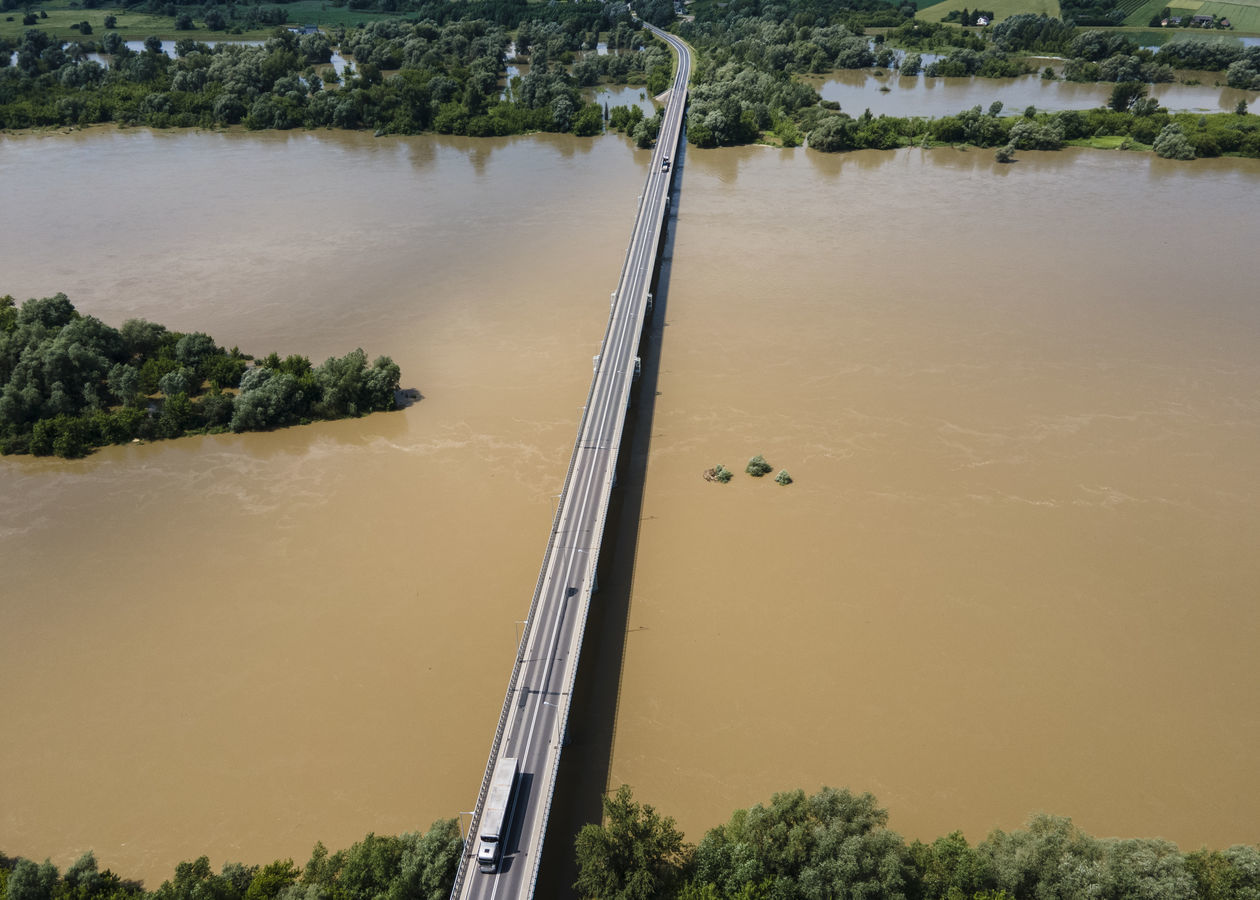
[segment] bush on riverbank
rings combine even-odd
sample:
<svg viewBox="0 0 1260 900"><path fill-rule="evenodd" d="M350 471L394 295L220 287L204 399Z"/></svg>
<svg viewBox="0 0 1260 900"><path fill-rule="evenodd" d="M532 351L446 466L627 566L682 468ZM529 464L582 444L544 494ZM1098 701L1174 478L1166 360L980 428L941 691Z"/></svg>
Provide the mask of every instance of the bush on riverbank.
<svg viewBox="0 0 1260 900"><path fill-rule="evenodd" d="M11 296L0 297L0 453L28 453L76 458L104 445L177 437L188 434L269 429L316 420L337 419L394 409L401 370L389 357L378 357L370 367L361 348L313 368L308 358L294 354L282 360L275 353L251 366L252 358L235 349L225 351L208 334L172 332L155 323L132 318L116 329L91 316L82 316L64 294L29 300L18 307Z"/></svg>
<svg viewBox="0 0 1260 900"><path fill-rule="evenodd" d="M172 877L155 890L145 891L140 881L122 879L109 870L100 871L94 854L89 850L61 874L49 860L41 864L0 854L0 900L307 900L314 897L329 900L447 900L463 846L456 819L435 821L428 831L381 837L370 834L350 848L331 854L318 842L304 868L299 869L290 858L263 866L227 863L215 874L207 857L178 864Z"/></svg>

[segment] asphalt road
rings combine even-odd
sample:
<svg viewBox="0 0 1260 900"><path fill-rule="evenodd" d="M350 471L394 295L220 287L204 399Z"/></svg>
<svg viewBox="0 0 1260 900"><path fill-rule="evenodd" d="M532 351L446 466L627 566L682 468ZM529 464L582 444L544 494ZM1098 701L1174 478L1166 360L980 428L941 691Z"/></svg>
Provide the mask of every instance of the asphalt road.
<svg viewBox="0 0 1260 900"><path fill-rule="evenodd" d="M653 155L591 388L513 676L509 686L487 772L502 757L518 757L521 773L499 872L481 873L476 862L478 820L486 789L483 783L453 898L499 900L533 897L587 612L636 363L636 356L673 174L662 170L664 157L676 158L691 68L690 48L674 36L654 28L650 29L677 51L676 74L660 134Z"/></svg>

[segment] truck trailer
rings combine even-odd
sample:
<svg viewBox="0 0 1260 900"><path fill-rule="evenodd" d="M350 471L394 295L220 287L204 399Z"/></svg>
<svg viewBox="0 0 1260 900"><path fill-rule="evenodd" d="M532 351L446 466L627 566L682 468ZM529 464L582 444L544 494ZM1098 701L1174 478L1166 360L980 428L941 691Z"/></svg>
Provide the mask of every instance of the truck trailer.
<svg viewBox="0 0 1260 900"><path fill-rule="evenodd" d="M503 848L508 836L516 799L516 785L520 762L515 758L501 758L496 765L482 811L479 830L478 862L481 872L492 873L498 870Z"/></svg>

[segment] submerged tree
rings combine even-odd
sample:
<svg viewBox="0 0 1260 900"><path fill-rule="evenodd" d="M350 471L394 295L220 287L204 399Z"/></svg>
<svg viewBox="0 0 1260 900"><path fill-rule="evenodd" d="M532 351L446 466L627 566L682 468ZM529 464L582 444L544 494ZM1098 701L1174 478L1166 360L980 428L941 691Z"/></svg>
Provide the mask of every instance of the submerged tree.
<svg viewBox="0 0 1260 900"><path fill-rule="evenodd" d="M758 454L750 459L746 467L746 473L754 477L761 477L772 471L772 467L762 455Z"/></svg>

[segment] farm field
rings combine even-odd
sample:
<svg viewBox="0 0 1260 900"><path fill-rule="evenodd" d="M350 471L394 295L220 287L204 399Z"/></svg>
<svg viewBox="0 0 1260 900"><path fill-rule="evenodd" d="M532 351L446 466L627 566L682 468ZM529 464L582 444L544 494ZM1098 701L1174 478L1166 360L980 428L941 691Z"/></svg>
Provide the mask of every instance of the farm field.
<svg viewBox="0 0 1260 900"><path fill-rule="evenodd" d="M173 17L116 9L99 8L93 9L72 8L64 1L32 7L48 14L34 26L62 40L73 41L82 39L100 41L107 30L115 31L125 40L142 40L151 35L167 40L190 38L201 41L240 40L263 40L271 34L275 26L267 26L235 33L207 30L199 13L194 16L195 30L176 30ZM394 15L327 6L324 0L300 0L282 6L288 13L288 25L317 24L321 26L354 25ZM22 10L11 10L0 21L0 37L17 41L27 27L22 22ZM92 26L92 34L84 36L70 26L86 21ZM106 29L104 23L106 15L116 16L115 28ZM274 8L278 4L264 4L261 8Z"/></svg>
<svg viewBox="0 0 1260 900"><path fill-rule="evenodd" d="M1232 32L1206 32L1196 29L1159 29L1148 33L1150 45L1162 45L1174 36L1199 37L1216 34L1226 37L1234 35L1260 34L1260 0L1122 0L1118 5L1125 13L1124 28L1147 28L1151 19L1168 5L1173 15L1211 14L1229 19L1234 27ZM1059 0L937 0L916 0L917 9L916 18L937 22L953 10L981 8L994 10L997 21L1019 13L1045 14L1056 17L1060 15Z"/></svg>
<svg viewBox="0 0 1260 900"><path fill-rule="evenodd" d="M342 25L350 27L385 18L397 18L399 13L386 13L357 10L347 7L333 7L323 0L297 0L297 2L285 4L261 4L261 9L280 8L288 11L289 24L316 24L322 26L335 26Z"/></svg>
<svg viewBox="0 0 1260 900"><path fill-rule="evenodd" d="M1227 40L1231 35L1246 34L1260 34L1260 2L1225 2L1218 0L1145 0L1126 10L1125 26L1146 27L1153 17L1168 7L1171 14L1177 16L1212 15L1229 19L1233 27L1232 31L1201 30L1192 28L1172 29L1159 29L1174 36L1194 37L1200 39L1215 35Z"/></svg>
<svg viewBox="0 0 1260 900"><path fill-rule="evenodd" d="M1029 13L1044 14L1056 17L1060 14L1059 0L943 0L928 6L920 6L915 17L929 21L938 21L953 10L973 9L978 7L993 10L998 21L1019 13Z"/></svg>
<svg viewBox="0 0 1260 900"><path fill-rule="evenodd" d="M1220 0L1207 0L1200 5L1199 14L1210 14L1227 18L1231 21L1235 33L1241 32L1255 34L1260 34L1260 2L1220 2Z"/></svg>

